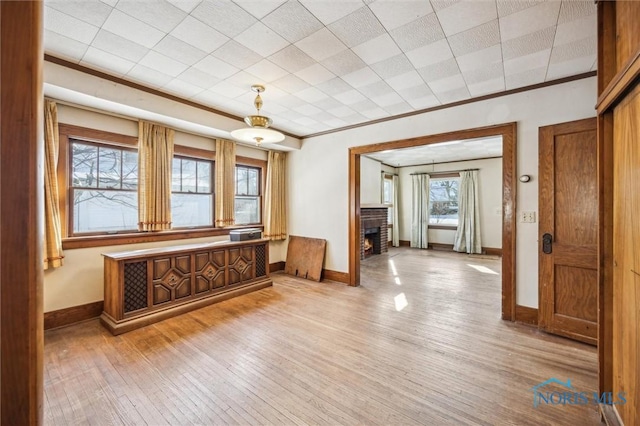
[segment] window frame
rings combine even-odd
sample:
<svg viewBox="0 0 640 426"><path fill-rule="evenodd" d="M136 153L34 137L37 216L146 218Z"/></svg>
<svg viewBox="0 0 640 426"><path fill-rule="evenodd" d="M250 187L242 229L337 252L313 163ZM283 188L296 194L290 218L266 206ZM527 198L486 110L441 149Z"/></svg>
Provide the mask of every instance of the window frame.
<svg viewBox="0 0 640 426"><path fill-rule="evenodd" d="M155 242L229 235L230 231L234 229L253 228L263 229L262 218L260 224L235 226L222 228L211 227L205 228L184 228L153 232L144 232L138 231L113 234L105 234L74 236L69 235L69 189L68 185L70 172L70 139L77 139L101 144L132 148L138 148L138 137L94 129L63 123L59 123L59 158L57 170L57 178L59 190L59 204L61 220L63 250ZM215 151L175 145L174 150L174 155L193 157L212 160L215 168ZM263 195L267 161L245 157L237 156L236 163L249 165L261 168L261 190Z"/></svg>
<svg viewBox="0 0 640 426"><path fill-rule="evenodd" d="M460 176L459 172L454 172L450 173L438 173L433 175L430 179L429 185L431 185L431 180L451 180L455 178L459 180ZM457 230L458 225L434 224L428 224L428 229L453 230ZM431 198L430 187L429 190L429 203L428 208L430 213L431 207Z"/></svg>
<svg viewBox="0 0 640 426"><path fill-rule="evenodd" d="M212 203L211 207L212 215L212 223L209 225L196 226L176 227L172 226L172 230L206 229L215 227L215 158L211 158L209 151L192 148L177 146L175 146L173 159L177 158L201 162L206 161L210 163L211 176L210 187L211 191L206 193L198 192L193 193L180 191L171 191L171 194L202 194L200 195L210 194L212 198Z"/></svg>
<svg viewBox="0 0 640 426"><path fill-rule="evenodd" d="M234 217L235 215L235 199L238 197L244 197L257 198L260 207L259 218L259 223L242 224L237 226L256 227L259 225L263 225L264 201L264 196L266 176L266 162L244 157L236 157L236 176L237 174L237 166L258 170L258 178L259 180L258 185L259 195L257 196L237 195L237 182L234 182L235 191L234 198Z"/></svg>

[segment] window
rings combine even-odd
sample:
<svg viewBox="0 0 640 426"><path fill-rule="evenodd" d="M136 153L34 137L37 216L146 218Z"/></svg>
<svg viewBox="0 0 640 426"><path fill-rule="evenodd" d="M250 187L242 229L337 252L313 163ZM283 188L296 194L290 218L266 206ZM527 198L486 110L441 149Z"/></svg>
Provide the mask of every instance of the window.
<svg viewBox="0 0 640 426"><path fill-rule="evenodd" d="M96 143L72 139L70 153L71 158L70 195L71 209L70 227L73 234L112 233L137 230L138 214L137 190L138 176L138 155L135 149L101 145Z"/></svg>
<svg viewBox="0 0 640 426"><path fill-rule="evenodd" d="M202 160L178 156L174 156L172 166L172 190L171 203L173 228L198 227L213 227L213 183L212 178L213 162L209 160Z"/></svg>
<svg viewBox="0 0 640 426"><path fill-rule="evenodd" d="M236 185L235 208L235 222L238 225L251 224L259 224L261 221L261 185L260 178L261 168L238 165L236 168Z"/></svg>
<svg viewBox="0 0 640 426"><path fill-rule="evenodd" d="M388 205L387 211L388 215L387 222L389 225L393 225L393 208L395 207L393 204L394 193L393 180L393 176L384 174L383 183L383 198L382 203Z"/></svg>
<svg viewBox="0 0 640 426"><path fill-rule="evenodd" d="M458 199L459 177L449 177L445 178L434 178L430 179L429 220L429 224L453 227L457 227L458 223Z"/></svg>

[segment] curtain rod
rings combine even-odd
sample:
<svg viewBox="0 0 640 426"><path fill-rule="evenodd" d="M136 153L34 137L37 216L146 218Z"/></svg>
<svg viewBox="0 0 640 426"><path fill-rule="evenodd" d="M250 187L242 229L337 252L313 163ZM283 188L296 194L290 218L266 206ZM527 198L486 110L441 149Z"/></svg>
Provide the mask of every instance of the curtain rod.
<svg viewBox="0 0 640 426"><path fill-rule="evenodd" d="M454 170L446 171L432 172L428 172L412 173L409 175L429 175L446 174L462 172L467 171L476 171L480 170L477 168L473 168L475 169L468 169Z"/></svg>
<svg viewBox="0 0 640 426"><path fill-rule="evenodd" d="M400 176L396 173L393 173L382 171L381 170L381 174L385 174L395 176Z"/></svg>

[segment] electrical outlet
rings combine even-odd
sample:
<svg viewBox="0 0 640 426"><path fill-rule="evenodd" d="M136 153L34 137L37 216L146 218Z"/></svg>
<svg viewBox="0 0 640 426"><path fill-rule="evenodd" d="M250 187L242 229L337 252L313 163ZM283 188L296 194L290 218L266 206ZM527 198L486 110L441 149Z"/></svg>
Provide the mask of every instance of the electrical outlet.
<svg viewBox="0 0 640 426"><path fill-rule="evenodd" d="M521 216L520 221L522 223L535 223L536 221L536 216L535 212L531 211L527 211L529 212L521 212Z"/></svg>

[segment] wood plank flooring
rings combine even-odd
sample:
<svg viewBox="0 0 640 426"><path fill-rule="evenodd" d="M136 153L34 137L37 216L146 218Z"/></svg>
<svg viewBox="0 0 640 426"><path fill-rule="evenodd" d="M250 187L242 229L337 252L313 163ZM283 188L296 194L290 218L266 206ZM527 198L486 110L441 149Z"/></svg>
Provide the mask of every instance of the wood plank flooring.
<svg viewBox="0 0 640 426"><path fill-rule="evenodd" d="M115 337L102 328L96 320L45 332L45 424L84 424L107 425L215 424L334 425L376 424L473 425L515 424L520 425L599 425L597 406L541 405L534 409L532 387L552 377L570 381L576 390L592 393L597 387L596 348L540 332L530 327L500 320L500 260L427 250L399 248L362 262L362 287L354 288L331 282L318 283L274 273L274 286Z"/></svg>

